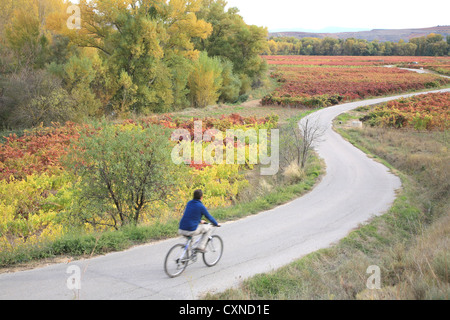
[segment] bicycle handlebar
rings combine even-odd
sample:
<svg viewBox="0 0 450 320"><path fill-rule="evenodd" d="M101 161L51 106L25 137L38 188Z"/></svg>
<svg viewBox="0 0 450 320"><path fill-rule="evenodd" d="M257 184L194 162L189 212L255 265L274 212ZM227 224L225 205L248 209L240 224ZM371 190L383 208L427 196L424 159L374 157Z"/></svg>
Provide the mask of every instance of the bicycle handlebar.
<svg viewBox="0 0 450 320"><path fill-rule="evenodd" d="M199 223L202 224L206 224L210 225L214 227L221 227L221 225L220 224L216 225L213 224L209 222L207 222L203 220Z"/></svg>

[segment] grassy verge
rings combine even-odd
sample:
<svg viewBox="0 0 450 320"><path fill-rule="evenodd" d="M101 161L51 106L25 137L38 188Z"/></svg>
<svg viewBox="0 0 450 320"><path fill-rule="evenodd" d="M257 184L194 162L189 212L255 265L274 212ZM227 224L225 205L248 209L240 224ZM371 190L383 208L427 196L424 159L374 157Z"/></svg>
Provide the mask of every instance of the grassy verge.
<svg viewBox="0 0 450 320"><path fill-rule="evenodd" d="M355 230L334 246L310 254L274 272L261 274L244 281L238 289L231 289L216 295L207 295L206 299L402 299L448 299L450 291L448 272L450 217L449 177L450 167L449 142L447 132L426 132L404 131L370 128L360 129L337 129L351 142L373 156L383 159L402 179L403 189L389 211ZM367 289L366 283L370 275L366 272L368 267L373 265L379 266L381 271L381 289L374 290ZM353 118L350 115L341 117L340 121Z"/></svg>

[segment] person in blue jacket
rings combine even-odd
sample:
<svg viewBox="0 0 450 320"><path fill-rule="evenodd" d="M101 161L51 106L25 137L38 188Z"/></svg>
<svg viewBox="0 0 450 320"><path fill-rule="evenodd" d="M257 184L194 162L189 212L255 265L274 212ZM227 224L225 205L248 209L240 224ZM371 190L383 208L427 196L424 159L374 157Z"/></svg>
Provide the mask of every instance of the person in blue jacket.
<svg viewBox="0 0 450 320"><path fill-rule="evenodd" d="M214 218L214 217L210 215L208 211L201 201L203 198L203 191L199 189L194 191L193 199L188 202L185 209L184 213L179 225L179 229L178 234L185 236L194 236L202 234L202 237L198 245L195 249L200 252L205 252L205 247L208 239L212 232L212 225L206 223L202 218L203 216L212 223L215 227L221 227Z"/></svg>

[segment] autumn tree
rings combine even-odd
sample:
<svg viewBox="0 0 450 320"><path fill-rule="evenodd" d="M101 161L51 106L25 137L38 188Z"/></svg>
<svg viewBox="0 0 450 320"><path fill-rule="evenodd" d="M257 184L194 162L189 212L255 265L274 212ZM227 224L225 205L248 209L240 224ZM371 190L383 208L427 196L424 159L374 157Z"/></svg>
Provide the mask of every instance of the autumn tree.
<svg viewBox="0 0 450 320"><path fill-rule="evenodd" d="M219 91L222 85L223 78L222 77L222 66L219 58L215 57L208 57L207 52L202 52L199 58L194 65L193 70L189 77L188 83L192 105L196 107L205 107L210 104L214 104L218 99L220 95Z"/></svg>
<svg viewBox="0 0 450 320"><path fill-rule="evenodd" d="M223 0L203 0L201 8L198 13L198 17L210 23L213 26L212 35L204 39L196 39L196 46L199 50L207 52L209 56L217 56L228 59L233 65L233 72L238 75L241 81L241 94L260 84L260 79L264 77L267 66L265 62L259 55L267 48L267 29L265 28L252 25L247 25L239 14L239 10L236 8L225 9L227 2Z"/></svg>
<svg viewBox="0 0 450 320"><path fill-rule="evenodd" d="M226 102L231 102L233 103L238 101L241 87L242 83L238 75L235 74L233 70L233 65L231 61L225 58L221 58L222 72L221 76L222 78L222 85L219 91L220 95L219 97L219 101Z"/></svg>
<svg viewBox="0 0 450 320"><path fill-rule="evenodd" d="M66 84L66 88L72 96L76 104L80 118L83 118L95 116L101 107L101 102L94 92L92 88L93 83L96 78L96 71L94 67L94 62L87 56L78 57L74 55L69 60L64 66L64 72L62 76Z"/></svg>
<svg viewBox="0 0 450 320"><path fill-rule="evenodd" d="M50 32L47 27L47 21L55 13L60 13L64 11L66 4L60 0L5 0L0 3L0 60L0 127L6 128L35 126L41 123L48 124L54 121L73 120L76 112L74 108L74 101L65 88L61 76L49 70L48 65L56 61L62 64L66 62L69 55L67 49L68 41Z"/></svg>
<svg viewBox="0 0 450 320"><path fill-rule="evenodd" d="M62 11L65 5L62 0L3 0L0 5L0 23L1 31L0 35L1 43L7 48L13 51L16 58L16 67L36 67L43 68L47 60L51 53L49 47L52 41L52 36L46 28L46 19L54 12L58 12Z"/></svg>
<svg viewBox="0 0 450 320"><path fill-rule="evenodd" d="M61 27L61 32L69 37L71 41L81 47L89 47L97 49L107 69L110 87L115 92L109 102L113 110L125 113L130 112L169 111L175 102L181 102L186 94L187 74L190 62L198 57L198 52L192 42L192 38L206 38L212 31L211 25L202 20L197 19L196 13L200 7L200 1L174 0L168 2L161 0L156 1L146 0L135 1L101 0L90 1L82 0L79 5L82 17L81 30L71 30Z"/></svg>

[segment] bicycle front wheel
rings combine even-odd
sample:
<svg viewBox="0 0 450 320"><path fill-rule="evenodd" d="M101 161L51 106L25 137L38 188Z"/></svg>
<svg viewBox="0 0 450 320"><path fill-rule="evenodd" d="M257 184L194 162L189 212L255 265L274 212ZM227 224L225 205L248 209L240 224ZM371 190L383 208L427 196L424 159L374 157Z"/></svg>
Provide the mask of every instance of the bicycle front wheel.
<svg viewBox="0 0 450 320"><path fill-rule="evenodd" d="M217 264L221 258L223 251L223 243L222 239L218 236L217 235L213 235L208 241L206 247L206 251L203 255L203 260L205 264L209 267L211 267Z"/></svg>
<svg viewBox="0 0 450 320"><path fill-rule="evenodd" d="M186 268L188 264L188 253L186 249L185 251L185 246L181 244L177 244L170 249L166 256L164 264L164 269L167 275L172 278L180 275Z"/></svg>

